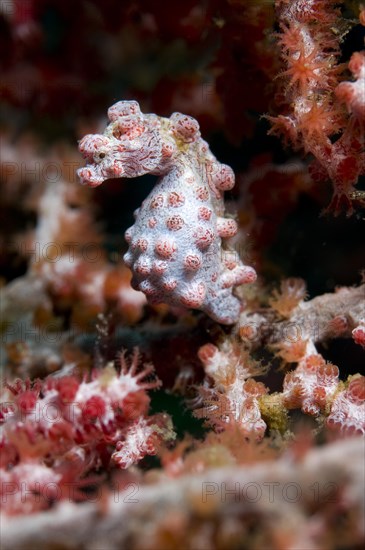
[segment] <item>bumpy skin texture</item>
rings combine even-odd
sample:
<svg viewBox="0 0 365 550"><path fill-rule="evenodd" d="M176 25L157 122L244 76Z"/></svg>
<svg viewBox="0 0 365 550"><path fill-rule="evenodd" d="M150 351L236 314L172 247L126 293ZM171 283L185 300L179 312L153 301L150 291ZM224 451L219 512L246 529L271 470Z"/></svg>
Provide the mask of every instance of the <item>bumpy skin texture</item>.
<svg viewBox="0 0 365 550"><path fill-rule="evenodd" d="M242 303L231 293L235 286L255 281L256 275L254 268L243 265L237 253L230 249L226 240L237 233L237 225L233 219L224 217L223 192L234 187L234 174L229 166L219 163L210 151L207 143L201 138L197 121L189 116L174 112L169 119L150 114L142 114L137 101L120 101L111 107L108 112L110 122L103 135L87 135L80 141L79 149L90 164L77 171L82 183L94 187L113 177L135 177L148 173L161 176L155 187L135 214L135 224L126 231L125 237L130 247L123 259L133 272L132 286L145 293L150 303L164 302L173 305L202 310L215 320L224 324L234 324L238 319Z"/></svg>

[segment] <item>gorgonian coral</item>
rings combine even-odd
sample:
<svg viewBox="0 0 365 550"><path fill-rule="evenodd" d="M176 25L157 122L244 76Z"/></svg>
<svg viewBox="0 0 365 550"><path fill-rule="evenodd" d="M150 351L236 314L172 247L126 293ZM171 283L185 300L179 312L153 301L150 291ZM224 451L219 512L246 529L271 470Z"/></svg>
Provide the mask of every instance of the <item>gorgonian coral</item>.
<svg viewBox="0 0 365 550"><path fill-rule="evenodd" d="M82 479L91 471L110 461L124 470L147 455L155 454L160 441L173 437L169 417L164 413L148 416L149 399L146 390L158 387L160 381L146 379L154 370L150 364L140 370L138 365L139 359L136 350L129 365L123 354L119 372L110 363L102 370L94 372L91 379L81 381L75 376L62 376L34 382L17 380L6 385L7 391L1 410L2 431L0 443L1 450L2 502L7 513L17 513L46 508L55 500L59 500L68 496L67 485L76 491L89 482ZM28 496L24 499L24 486Z"/></svg>
<svg viewBox="0 0 365 550"><path fill-rule="evenodd" d="M281 80L281 88L277 94L284 106L281 113L273 117L268 117L272 124L271 133L282 135L286 143L315 157L310 166L312 178L316 181L331 181L333 185L333 198L330 206L337 214L343 206L350 215L353 209L352 201L359 196L354 189L360 175L365 174L365 160L363 144L363 135L365 119L364 96L364 76L365 58L363 52L354 52L348 66L356 81L352 82L340 82L345 65L339 63L340 49L340 34L336 29L339 23L339 3L332 0L314 1L296 0L292 2L277 0L276 6L280 28L278 40L285 69L278 75ZM344 108L346 104L348 114Z"/></svg>

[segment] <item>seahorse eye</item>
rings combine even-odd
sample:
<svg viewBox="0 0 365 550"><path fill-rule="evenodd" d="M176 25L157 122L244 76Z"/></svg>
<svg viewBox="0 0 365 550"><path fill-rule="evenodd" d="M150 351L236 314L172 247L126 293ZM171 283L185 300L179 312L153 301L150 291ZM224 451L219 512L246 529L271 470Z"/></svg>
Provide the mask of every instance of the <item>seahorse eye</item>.
<svg viewBox="0 0 365 550"><path fill-rule="evenodd" d="M105 158L106 154L102 152L102 153L99 154L99 158L101 159Z"/></svg>

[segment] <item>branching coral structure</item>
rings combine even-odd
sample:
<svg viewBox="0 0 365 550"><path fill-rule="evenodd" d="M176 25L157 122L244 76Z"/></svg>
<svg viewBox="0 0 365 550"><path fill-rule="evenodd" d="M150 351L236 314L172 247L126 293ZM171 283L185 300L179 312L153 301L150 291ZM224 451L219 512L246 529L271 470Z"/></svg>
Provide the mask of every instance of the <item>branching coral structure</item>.
<svg viewBox="0 0 365 550"><path fill-rule="evenodd" d="M365 286L341 288L335 292L322 295L305 302L305 287L300 280L289 279L281 283L281 292L275 291L273 297L269 300L271 307L260 312L246 312L241 315L239 333L245 347L251 351L259 346L268 345L285 364L297 364L296 368L286 373L283 383L283 393L269 396L264 395L261 399L262 410L281 411L279 416L283 419L287 410L300 409L306 414L316 417L324 416L328 427L343 435L355 433L365 434L365 377L358 374L349 377L345 383L339 380L339 370L337 366L325 361L317 349L317 345L339 337L352 337L357 344L362 345ZM226 359L232 364L237 360L230 350Z"/></svg>
<svg viewBox="0 0 365 550"><path fill-rule="evenodd" d="M225 216L223 193L234 186L234 174L229 166L219 163L210 151L207 143L201 139L198 122L190 116L174 113L168 120L152 114L143 115L136 101L120 101L111 107L108 112L110 123L103 135L87 135L80 141L79 149L90 164L78 171L82 183L95 187L108 178L117 177L135 177L148 173L160 176L155 188L135 213L136 222L125 234L129 249L123 258L133 271L132 285L145 293L150 303L165 302L174 305L203 310L215 320L224 324L231 324L237 321L241 307L239 300L232 294L232 289L241 284L253 282L256 278L255 270L243 264L237 254L229 248L228 239L237 233L237 225L234 219Z"/></svg>
<svg viewBox="0 0 365 550"><path fill-rule="evenodd" d="M279 42L285 70L278 75L282 80L282 88L279 93L287 106L283 108L282 114L268 119L272 122L271 133L282 135L286 142L298 150L303 150L314 157L310 167L312 176L315 181L331 181L333 185L333 199L329 207L337 213L343 207L350 215L353 210L352 202L358 195L354 189L360 175L365 173L364 141L363 137L365 118L365 104L364 75L365 57L363 52L353 52L349 65L349 69L356 80L352 82L340 82L345 66L338 62L340 54L340 33L335 31L339 21L339 3L331 0L315 1L296 0L292 2L277 0L276 5L280 27Z"/></svg>
<svg viewBox="0 0 365 550"><path fill-rule="evenodd" d="M99 2L56 0L10 0L0 3L0 68L6 79L0 84L1 150L0 168L1 216L5 231L0 237L0 470L1 544L3 549L78 550L171 550L360 550L365 540L364 446L365 426L365 282L362 216L365 119L365 2L325 0L187 0L166 5L148 0ZM329 209L354 216L320 217L333 191ZM110 104L107 123L99 117ZM281 134L284 144L270 134Z"/></svg>

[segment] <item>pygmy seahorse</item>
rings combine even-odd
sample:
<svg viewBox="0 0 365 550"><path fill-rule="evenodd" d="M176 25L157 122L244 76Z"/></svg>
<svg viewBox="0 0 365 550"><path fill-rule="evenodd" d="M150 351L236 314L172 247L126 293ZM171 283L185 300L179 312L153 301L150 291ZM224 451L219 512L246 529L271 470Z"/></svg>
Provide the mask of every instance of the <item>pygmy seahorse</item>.
<svg viewBox="0 0 365 550"><path fill-rule="evenodd" d="M135 223L124 233L129 248L123 259L133 272L132 287L143 292L150 303L165 303L201 310L219 323L230 324L237 322L242 304L232 291L236 286L255 281L257 272L251 267L244 265L238 255L229 245L228 239L237 233L237 224L233 218L225 217L223 192L232 189L235 182L234 173L230 167L217 161L206 142L201 138L198 122L192 117L174 112L169 119L152 114L143 114L137 101L120 101L108 109L109 124L103 134L87 135L79 142L79 149L88 162L87 166L78 170L81 183L95 188L107 179L119 177L133 178L148 173L160 176L155 187L135 213Z"/></svg>

